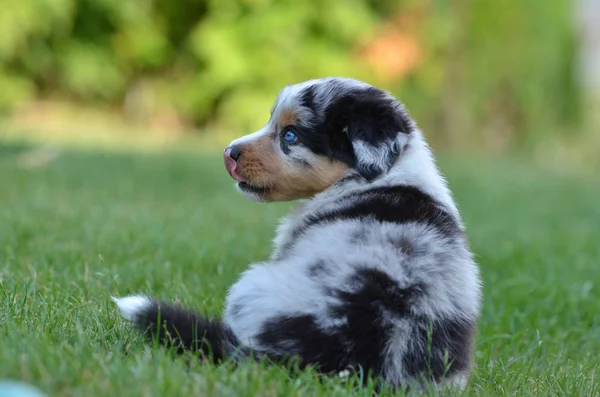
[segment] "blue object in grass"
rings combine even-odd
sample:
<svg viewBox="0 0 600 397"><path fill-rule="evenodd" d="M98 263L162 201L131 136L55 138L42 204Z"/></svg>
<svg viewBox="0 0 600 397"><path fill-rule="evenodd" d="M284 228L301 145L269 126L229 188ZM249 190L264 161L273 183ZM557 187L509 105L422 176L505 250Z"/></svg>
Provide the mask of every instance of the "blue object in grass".
<svg viewBox="0 0 600 397"><path fill-rule="evenodd" d="M21 382L9 380L0 380L0 397L48 397L38 389L28 384Z"/></svg>

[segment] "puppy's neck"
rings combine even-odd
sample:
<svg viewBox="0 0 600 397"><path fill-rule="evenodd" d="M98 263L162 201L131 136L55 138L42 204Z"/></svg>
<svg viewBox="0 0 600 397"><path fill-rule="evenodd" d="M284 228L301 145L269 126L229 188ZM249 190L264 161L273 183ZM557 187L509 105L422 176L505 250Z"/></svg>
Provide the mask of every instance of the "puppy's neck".
<svg viewBox="0 0 600 397"><path fill-rule="evenodd" d="M421 132L415 128L410 134L398 159L388 172L369 182L351 169L340 181L321 193L306 202L300 207L309 208L315 208L322 204L327 203L349 193L369 189L375 187L404 185L413 186L421 190L446 207L447 211L460 221L459 213L445 179L438 169L433 155Z"/></svg>

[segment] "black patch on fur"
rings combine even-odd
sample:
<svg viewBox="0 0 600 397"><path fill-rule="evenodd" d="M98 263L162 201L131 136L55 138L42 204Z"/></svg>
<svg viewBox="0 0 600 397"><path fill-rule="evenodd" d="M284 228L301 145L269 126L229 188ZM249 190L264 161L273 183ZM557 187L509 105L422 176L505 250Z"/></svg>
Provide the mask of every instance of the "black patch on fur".
<svg viewBox="0 0 600 397"><path fill-rule="evenodd" d="M389 321L384 320L384 316L404 317L408 315L411 302L423 292L420 285L402 289L385 273L374 269L360 268L347 283L356 286L353 291L334 290L329 294L338 298L339 304L330 307L330 314L336 318L345 319L345 324L325 329L319 326L314 316L306 314L279 316L264 324L258 340L262 348L270 352L279 350L283 357L297 356L302 367L310 365L325 373L360 367L368 374L382 375L383 355L392 325Z"/></svg>
<svg viewBox="0 0 600 397"><path fill-rule="evenodd" d="M299 137L303 144L316 153L344 162L355 169L365 178L370 180L387 171L365 161L357 161L352 143L359 140L379 154L378 148L387 146L385 153L386 167L390 167L398 157L400 150L396 141L398 134L409 133L410 119L400 106L397 100L376 87L358 87L349 89L345 87L345 82L333 79L322 86L311 86L304 89L300 94L300 105L313 110L314 119L309 123L316 127L299 128ZM319 88L332 98L319 98L327 104L325 109L318 109L314 97L319 94Z"/></svg>
<svg viewBox="0 0 600 397"><path fill-rule="evenodd" d="M324 261L320 260L315 263L308 268L308 273L310 277L315 278L319 278L326 274L327 274L326 264Z"/></svg>
<svg viewBox="0 0 600 397"><path fill-rule="evenodd" d="M296 131L298 138L303 145L316 154L328 157L329 159L340 161L354 168L355 161L353 149L351 143L343 134L337 135L329 135L319 127L319 122L316 120L316 127L297 126Z"/></svg>
<svg viewBox="0 0 600 397"><path fill-rule="evenodd" d="M321 372L332 372L341 368L347 348L342 340L334 332L328 333L317 325L315 316L307 314L301 314L294 316L285 315L276 317L263 324L262 330L257 339L262 348L271 352L278 352L279 360L290 359L298 359L300 367L315 365Z"/></svg>
<svg viewBox="0 0 600 397"><path fill-rule="evenodd" d="M360 287L356 292L338 291L337 295L346 305L350 304L354 307L368 307L370 311L375 310L382 314L384 310L401 317L407 315L409 311L411 303L415 297L423 293L425 287L421 285L414 285L408 288L402 288L384 272L376 269L363 267L358 269L348 282L349 285L359 285ZM333 310L337 317L344 316L346 310Z"/></svg>
<svg viewBox="0 0 600 397"><path fill-rule="evenodd" d="M398 186L378 187L341 197L341 200L353 202L348 205L334 210L309 216L299 227L294 230L293 235L296 238L315 226L338 221L354 219L366 220L371 219L381 222L385 222L402 224L412 222L427 224L435 228L444 236L453 237L460 236L462 232L456 219L450 214L437 202L430 196L415 187L403 185ZM293 245L295 240L292 240L282 251L283 253Z"/></svg>
<svg viewBox="0 0 600 397"><path fill-rule="evenodd" d="M449 319L431 321L424 317L413 319L414 329L408 351L403 360L404 367L408 374L415 377L422 376L429 380L437 381L443 377L468 370L471 363L472 349L476 326L473 322L465 319Z"/></svg>
<svg viewBox="0 0 600 397"><path fill-rule="evenodd" d="M238 303L234 303L233 305L232 303L230 310L230 314L235 317L239 315L243 307L242 304Z"/></svg>
<svg viewBox="0 0 600 397"><path fill-rule="evenodd" d="M352 139L358 139L376 145L385 140L392 140L400 133L409 133L410 122L408 117L401 109L397 100L376 87L354 89L341 97L331 105L329 109L332 117L337 117L341 114L346 114L349 128L348 133Z"/></svg>
<svg viewBox="0 0 600 397"><path fill-rule="evenodd" d="M136 327L142 331L147 338L169 348L174 348L179 354L187 350L200 353L202 357L210 359L216 363L223 361L236 348L241 345L230 328L219 320L210 319L174 305L161 302L153 302L148 309L138 314L134 320Z"/></svg>
<svg viewBox="0 0 600 397"><path fill-rule="evenodd" d="M412 257L422 256L428 254L428 250L429 246L420 245L418 242L412 241L408 238L403 236L396 238L392 237L388 237L388 242L393 248L398 250L407 256ZM443 263L449 258L448 257L435 257L439 263Z"/></svg>
<svg viewBox="0 0 600 397"><path fill-rule="evenodd" d="M312 110L315 110L315 98L316 90L314 85L305 88L300 95L300 99L299 103L301 107L302 106Z"/></svg>
<svg viewBox="0 0 600 397"><path fill-rule="evenodd" d="M407 238L402 238L397 241L396 240L397 247L401 249L403 253L410 256L411 255L415 253L415 247L413 242L412 242Z"/></svg>
<svg viewBox="0 0 600 397"><path fill-rule="evenodd" d="M301 142L316 154L324 155L336 160L342 161L352 167L357 167L357 160L352 145L352 141L359 140L374 147L389 146L386 159L389 167L396 160L400 150L395 142L398 133L409 133L410 122L408 117L400 107L396 99L376 87L365 87L346 89L343 81L333 80L326 83L321 87L313 85L306 88L299 94L299 105L312 110L314 119L305 124L315 127L298 127L298 135ZM362 176L370 180L386 170L380 170L363 163L358 170ZM319 98L327 103L326 108L319 109L315 97L320 94L319 88L333 97L327 102L325 98Z"/></svg>

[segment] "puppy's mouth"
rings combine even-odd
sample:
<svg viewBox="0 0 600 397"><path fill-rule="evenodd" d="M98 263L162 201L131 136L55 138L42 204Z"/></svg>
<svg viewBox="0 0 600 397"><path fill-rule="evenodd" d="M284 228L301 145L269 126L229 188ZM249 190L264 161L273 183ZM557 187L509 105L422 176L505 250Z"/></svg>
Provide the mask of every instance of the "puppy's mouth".
<svg viewBox="0 0 600 397"><path fill-rule="evenodd" d="M260 186L248 181L246 177L241 173L239 172L237 163L231 156L232 148L227 148L224 153L224 159L225 167L227 171L232 178L237 181L237 185L239 190L243 192L257 196L263 196L271 190L269 187L264 186Z"/></svg>
<svg viewBox="0 0 600 397"><path fill-rule="evenodd" d="M263 186L258 185L251 182L242 174L237 170L237 165L227 166L227 170L232 178L237 181L237 185L240 190L247 193L251 193L257 195L262 195L268 192L270 188Z"/></svg>
<svg viewBox="0 0 600 397"><path fill-rule="evenodd" d="M270 188L265 186L261 186L255 185L249 182L244 180L245 181L238 181L237 186L244 192L250 193L258 195L264 195L264 194L269 192Z"/></svg>

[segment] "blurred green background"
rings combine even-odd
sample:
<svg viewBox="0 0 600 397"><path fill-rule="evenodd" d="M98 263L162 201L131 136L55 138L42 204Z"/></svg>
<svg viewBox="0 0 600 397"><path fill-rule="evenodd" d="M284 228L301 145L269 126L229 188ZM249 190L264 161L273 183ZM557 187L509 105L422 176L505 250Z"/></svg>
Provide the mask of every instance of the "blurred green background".
<svg viewBox="0 0 600 397"><path fill-rule="evenodd" d="M600 175L600 0L0 0L0 358L0 376L31 382L52 396L105 396L110 389L123 395L206 396L373 396L372 389L359 389L335 379L318 379L308 371L295 379L280 368L242 364L236 371L173 359L165 351L145 350L135 331L119 317L109 297L143 293L175 300L215 316L222 311L226 290L250 263L266 259L277 220L290 209L287 203L264 206L240 198L223 166L221 154L225 144L264 125L277 92L285 85L314 77L341 75L358 78L393 92L405 104L434 147L460 207L484 280L484 304L476 347L474 376L465 396L597 396L600 342Z"/></svg>
<svg viewBox="0 0 600 397"><path fill-rule="evenodd" d="M600 53L600 45L585 45L598 32L599 18L580 18L589 14L595 0L504 0L500 1L386 0L33 0L2 0L0 19L0 116L5 136L89 138L95 134L158 136L170 139L193 136L221 144L236 136L250 132L264 124L277 91L289 83L330 75L354 76L391 91L403 101L437 150L458 150L503 152L516 150L587 161L596 159L600 143L595 112L598 72L588 70ZM579 79L586 66L591 79Z"/></svg>

